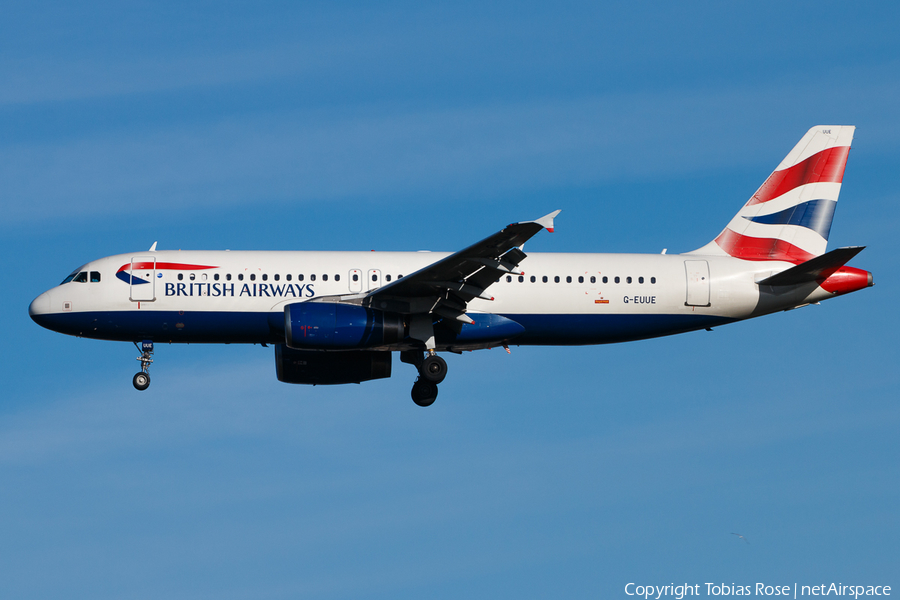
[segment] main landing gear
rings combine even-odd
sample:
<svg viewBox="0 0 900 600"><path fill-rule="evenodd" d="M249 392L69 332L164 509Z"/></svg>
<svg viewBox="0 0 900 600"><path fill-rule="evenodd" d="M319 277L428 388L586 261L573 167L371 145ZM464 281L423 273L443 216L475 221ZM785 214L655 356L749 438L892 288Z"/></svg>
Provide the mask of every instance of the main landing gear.
<svg viewBox="0 0 900 600"><path fill-rule="evenodd" d="M141 352L141 356L136 359L141 362L141 371L135 374L133 378L133 384L136 389L140 391L146 390L150 386L149 365L153 362L152 357L153 351L153 341L143 340L139 348L136 341L135 345Z"/></svg>
<svg viewBox="0 0 900 600"><path fill-rule="evenodd" d="M424 358L421 351L414 351L401 352L401 361L415 365L419 371L419 375L412 388L411 395L412 399L417 406L427 407L434 403L438 394L438 384L442 382L446 376L448 369L445 360L437 355L434 350L429 350Z"/></svg>

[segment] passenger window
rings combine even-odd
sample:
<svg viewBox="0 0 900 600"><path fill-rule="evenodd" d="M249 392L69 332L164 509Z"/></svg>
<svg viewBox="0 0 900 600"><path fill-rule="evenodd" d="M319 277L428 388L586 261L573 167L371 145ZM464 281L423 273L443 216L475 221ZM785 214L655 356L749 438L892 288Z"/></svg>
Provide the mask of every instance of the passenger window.
<svg viewBox="0 0 900 600"><path fill-rule="evenodd" d="M621 277L617 276L614 278L614 282L618 284L619 282L620 284L620 278Z"/></svg>
<svg viewBox="0 0 900 600"><path fill-rule="evenodd" d="M578 279L578 283L584 283L584 278L583 276L579 276Z"/></svg>
<svg viewBox="0 0 900 600"><path fill-rule="evenodd" d="M304 276L303 274L299 274L298 277L298 281L304 281Z"/></svg>
<svg viewBox="0 0 900 600"><path fill-rule="evenodd" d="M262 281L267 281L268 277L267 274L262 274Z"/></svg>
<svg viewBox="0 0 900 600"><path fill-rule="evenodd" d="M656 283L656 279L655 277L651 277L651 281L650 279L651 284L655 284Z"/></svg>
<svg viewBox="0 0 900 600"><path fill-rule="evenodd" d="M196 277L197 276L193 273L192 272L189 276L189 279L192 281L194 281Z"/></svg>
<svg viewBox="0 0 900 600"><path fill-rule="evenodd" d="M632 282L632 277L630 276L629 275L626 279L626 283L631 284Z"/></svg>
<svg viewBox="0 0 900 600"><path fill-rule="evenodd" d="M378 277L377 274L373 274L372 276L372 280L373 282L377 282Z"/></svg>
<svg viewBox="0 0 900 600"><path fill-rule="evenodd" d="M241 281L243 281L244 277L243 273L238 275L238 280Z"/></svg>
<svg viewBox="0 0 900 600"><path fill-rule="evenodd" d="M560 281L560 277L559 276L555 276L554 278L554 282L557 283L561 282Z"/></svg>
<svg viewBox="0 0 900 600"><path fill-rule="evenodd" d="M545 283L549 282L548 281L548 277L547 276L543 276L542 278L542 282Z"/></svg>
<svg viewBox="0 0 900 600"><path fill-rule="evenodd" d="M602 281L604 284L608 283L608 278L607 276L603 276ZM592 279L593 281L593 278Z"/></svg>
<svg viewBox="0 0 900 600"><path fill-rule="evenodd" d="M336 281L340 281L340 276L339 274L335 274L334 279ZM388 281L390 281L390 276L388 276Z"/></svg>
<svg viewBox="0 0 900 600"><path fill-rule="evenodd" d="M221 276L217 273L215 274L214 275L214 279L215 281L219 281L220 277Z"/></svg>
<svg viewBox="0 0 900 600"><path fill-rule="evenodd" d="M250 279L251 281L255 281L256 279L256 275L254 274L250 274Z"/></svg>
<svg viewBox="0 0 900 600"><path fill-rule="evenodd" d="M639 283L642 284L644 283L644 279L643 277L639 277L638 280Z"/></svg>
<svg viewBox="0 0 900 600"><path fill-rule="evenodd" d="M525 279L524 276L519 276L518 278L518 282L520 283L524 282Z"/></svg>
<svg viewBox="0 0 900 600"><path fill-rule="evenodd" d="M511 282L512 281L512 277L511 276L507 276L506 279L507 282Z"/></svg>
<svg viewBox="0 0 900 600"><path fill-rule="evenodd" d="M312 281L316 281L316 276L315 274L311 274L310 279Z"/></svg>
<svg viewBox="0 0 900 600"><path fill-rule="evenodd" d="M328 276L327 274L323 274L322 279L323 281L327 281L328 280Z"/></svg>
<svg viewBox="0 0 900 600"><path fill-rule="evenodd" d="M359 278L358 274L354 273L352 277L352 279L355 283L356 282L360 279Z"/></svg>
<svg viewBox="0 0 900 600"><path fill-rule="evenodd" d="M530 279L531 282L534 283L536 282L536 278L535 276L531 276Z"/></svg>
<svg viewBox="0 0 900 600"><path fill-rule="evenodd" d="M590 279L590 283L596 283L596 278L595 276L591 276ZM604 282L606 282L606 277L604 277Z"/></svg>
<svg viewBox="0 0 900 600"><path fill-rule="evenodd" d="M77 274L73 280L74 282L83 283L87 282L87 272L81 272Z"/></svg>
<svg viewBox="0 0 900 600"><path fill-rule="evenodd" d="M93 282L100 282L101 278L100 272L92 271L90 273L90 281Z"/></svg>
<svg viewBox="0 0 900 600"><path fill-rule="evenodd" d="M229 274L226 274L226 279L227 281L231 281L232 280L232 276L229 272Z"/></svg>
<svg viewBox="0 0 900 600"><path fill-rule="evenodd" d="M292 275L290 274L286 274L286 278L285 276L286 281L291 281L292 279Z"/></svg>
<svg viewBox="0 0 900 600"><path fill-rule="evenodd" d="M201 279L202 281L206 281L208 277L206 273L202 273L201 275Z"/></svg>
<svg viewBox="0 0 900 600"><path fill-rule="evenodd" d="M278 281L280 280L280 276L279 274L275 274L273 277L274 281Z"/></svg>
<svg viewBox="0 0 900 600"><path fill-rule="evenodd" d="M573 282L572 281L571 275L566 277L566 282L569 283Z"/></svg>
<svg viewBox="0 0 900 600"><path fill-rule="evenodd" d="M385 277L386 281L389 282L391 281L392 277L390 274L387 274Z"/></svg>

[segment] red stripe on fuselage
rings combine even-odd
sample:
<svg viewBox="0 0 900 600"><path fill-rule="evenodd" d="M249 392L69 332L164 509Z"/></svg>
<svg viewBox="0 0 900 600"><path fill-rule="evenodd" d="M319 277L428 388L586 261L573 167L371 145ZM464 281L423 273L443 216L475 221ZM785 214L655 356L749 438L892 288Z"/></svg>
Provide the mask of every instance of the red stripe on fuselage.
<svg viewBox="0 0 900 600"><path fill-rule="evenodd" d="M201 270L219 268L214 266L197 265L177 263L159 262L155 263L151 262L141 262L137 263L133 263L135 269L151 269L155 267L158 270ZM117 272L121 272L131 268L132 263L125 263Z"/></svg>
<svg viewBox="0 0 900 600"><path fill-rule="evenodd" d="M789 168L773 172L770 176L745 205L750 206L770 201L802 185L811 183L826 182L841 183L850 147L845 145L824 150Z"/></svg>
<svg viewBox="0 0 900 600"><path fill-rule="evenodd" d="M727 228L714 240L725 252L734 257L746 260L758 261L777 260L791 262L795 264L800 264L816 256L794 245L782 240L771 238L758 238L741 235Z"/></svg>

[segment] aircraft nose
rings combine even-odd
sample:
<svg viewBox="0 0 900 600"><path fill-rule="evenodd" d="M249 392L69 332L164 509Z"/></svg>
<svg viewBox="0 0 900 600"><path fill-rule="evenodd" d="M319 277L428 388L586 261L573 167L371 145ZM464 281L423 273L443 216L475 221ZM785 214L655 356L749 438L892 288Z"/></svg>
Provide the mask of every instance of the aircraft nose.
<svg viewBox="0 0 900 600"><path fill-rule="evenodd" d="M45 292L40 295L31 302L28 311L31 318L37 322L36 318L49 312L50 310L50 296L48 292Z"/></svg>

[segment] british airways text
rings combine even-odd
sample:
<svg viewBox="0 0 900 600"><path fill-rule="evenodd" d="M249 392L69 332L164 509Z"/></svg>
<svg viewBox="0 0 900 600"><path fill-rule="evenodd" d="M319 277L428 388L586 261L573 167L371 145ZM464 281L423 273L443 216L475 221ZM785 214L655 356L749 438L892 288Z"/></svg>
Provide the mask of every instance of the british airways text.
<svg viewBox="0 0 900 600"><path fill-rule="evenodd" d="M165 283L165 296L196 296L219 297L285 297L312 298L315 294L312 284L262 284L194 283Z"/></svg>

